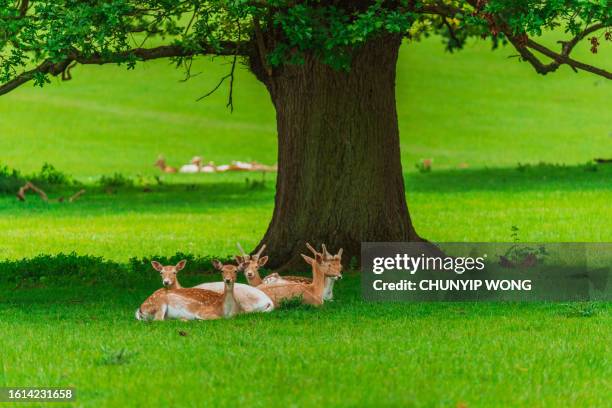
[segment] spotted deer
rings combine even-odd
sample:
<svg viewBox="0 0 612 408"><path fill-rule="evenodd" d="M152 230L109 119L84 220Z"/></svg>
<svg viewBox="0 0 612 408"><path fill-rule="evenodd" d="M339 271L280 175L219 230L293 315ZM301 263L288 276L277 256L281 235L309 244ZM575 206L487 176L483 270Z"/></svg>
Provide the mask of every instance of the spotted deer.
<svg viewBox="0 0 612 408"><path fill-rule="evenodd" d="M268 256L261 256L267 245L263 244L256 254L252 255L247 254L239 243L236 244L241 253L241 255L234 257L243 270L248 283L252 286L256 287L262 284L263 282L258 270L268 262Z"/></svg>
<svg viewBox="0 0 612 408"><path fill-rule="evenodd" d="M325 260L323 254L315 251L312 251L316 254L314 258L301 254L305 261L311 265L313 277L310 281L279 281L268 284L264 283L258 287L271 298L277 306L281 301L296 298L301 298L303 303L317 306L322 305L324 301L323 297L325 290L325 277L342 278L341 273L342 269L339 261L342 250L330 260ZM328 263L333 263L334 267L328 267Z"/></svg>
<svg viewBox="0 0 612 408"><path fill-rule="evenodd" d="M238 244L243 256L235 256L240 270L244 271L246 277L250 285L236 283L234 288L235 294L242 306L245 313L258 312L269 312L274 310L274 304L270 297L256 287L255 282L261 283L261 280L258 269L267 262L268 257L260 257L265 247L265 244L256 255L251 256L247 255L239 244ZM197 288L206 289L220 292L225 288L221 282L207 282L194 287Z"/></svg>
<svg viewBox="0 0 612 408"><path fill-rule="evenodd" d="M305 244L315 257L319 255L322 260L320 267L322 268L325 274L325 283L323 295L323 301L333 301L333 288L336 281L343 276L339 274L342 270L341 258L343 250L341 248L336 255L331 255L327 250L325 244L322 245L323 252L319 252L308 243ZM312 282L312 278L300 276L282 276L277 273L273 273L263 278L263 283L269 285L276 283L288 283L293 282L310 283ZM333 271L339 271L337 273Z"/></svg>
<svg viewBox="0 0 612 408"><path fill-rule="evenodd" d="M234 295L234 285L236 280L238 267L234 265L224 265L216 259L213 263L216 269L222 272L224 287L223 294L211 290L191 288L181 288L176 275L185 266L185 261L181 261L177 266L163 266L157 262L152 262L153 267L161 273L164 288L158 290L145 300L136 313L136 320L165 320L170 319L193 320L207 320L232 317L241 312L241 305Z"/></svg>

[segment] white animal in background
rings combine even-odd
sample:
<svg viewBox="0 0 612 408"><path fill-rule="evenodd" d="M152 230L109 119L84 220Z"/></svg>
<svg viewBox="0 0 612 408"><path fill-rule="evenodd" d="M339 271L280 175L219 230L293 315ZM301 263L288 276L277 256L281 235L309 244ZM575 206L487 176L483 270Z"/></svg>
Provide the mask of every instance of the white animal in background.
<svg viewBox="0 0 612 408"><path fill-rule="evenodd" d="M202 164L202 158L198 156L194 156L196 157L193 157L189 164L184 165L180 167L179 172L182 173L197 173L201 172Z"/></svg>

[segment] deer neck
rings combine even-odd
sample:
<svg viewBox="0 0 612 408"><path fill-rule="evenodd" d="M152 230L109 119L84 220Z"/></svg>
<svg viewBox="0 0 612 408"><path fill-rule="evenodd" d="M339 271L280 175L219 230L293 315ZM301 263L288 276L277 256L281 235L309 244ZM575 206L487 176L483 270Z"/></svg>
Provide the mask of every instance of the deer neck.
<svg viewBox="0 0 612 408"><path fill-rule="evenodd" d="M322 296L325 288L325 276L318 263L314 262L312 266L313 280L312 285L314 292L317 296Z"/></svg>
<svg viewBox="0 0 612 408"><path fill-rule="evenodd" d="M178 280L175 280L175 281L172 285L168 287L169 290L182 289L182 287Z"/></svg>
<svg viewBox="0 0 612 408"><path fill-rule="evenodd" d="M263 281L258 273L257 272L253 278L247 278L249 285L254 286L258 286L262 284L263 282Z"/></svg>
<svg viewBox="0 0 612 408"><path fill-rule="evenodd" d="M240 306L236 299L234 295L233 284L229 285L225 283L223 300L222 304L223 312L223 317L231 317L239 313L240 309Z"/></svg>

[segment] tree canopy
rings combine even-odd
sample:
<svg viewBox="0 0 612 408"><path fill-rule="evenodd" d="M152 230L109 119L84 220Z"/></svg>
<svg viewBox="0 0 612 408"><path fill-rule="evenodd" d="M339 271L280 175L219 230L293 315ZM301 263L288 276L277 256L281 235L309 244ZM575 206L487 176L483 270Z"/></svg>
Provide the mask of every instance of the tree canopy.
<svg viewBox="0 0 612 408"><path fill-rule="evenodd" d="M119 63L131 68L139 61L170 57L189 74L192 59L199 55L223 55L256 58L268 74L286 64L300 64L307 53L336 69L349 69L352 51L379 34L393 34L415 40L433 33L441 34L449 51L459 50L470 36L492 39L493 45L510 43L517 49L520 59L531 64L539 74L545 74L565 65L611 79L611 71L572 58L572 52L579 41L589 41L592 53L597 53L603 42L612 40L612 9L607 0L442 0L438 1L282 0L85 0L0 0L0 95L31 81L40 87L49 81L49 75L70 78L70 68L76 64ZM546 30L554 30L555 35L563 36L553 48L535 40Z"/></svg>

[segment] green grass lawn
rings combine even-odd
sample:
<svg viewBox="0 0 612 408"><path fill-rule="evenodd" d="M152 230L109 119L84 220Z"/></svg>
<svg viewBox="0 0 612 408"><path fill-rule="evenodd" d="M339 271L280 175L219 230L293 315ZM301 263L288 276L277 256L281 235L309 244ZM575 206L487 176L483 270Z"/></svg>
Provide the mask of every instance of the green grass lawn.
<svg viewBox="0 0 612 408"><path fill-rule="evenodd" d="M4 349L0 357L0 384L61 384L76 387L79 406L238 406L271 407L302 406L459 406L480 407L503 406L607 406L611 390L612 310L609 304L368 304L360 300L358 278L353 275L336 284L336 300L321 309L301 308L277 311L264 315L247 315L224 321L143 323L133 320L133 311L156 286L143 285L127 289L114 285L5 291L0 296L0 339Z"/></svg>
<svg viewBox="0 0 612 408"><path fill-rule="evenodd" d="M75 203L43 203L34 195L25 203L18 202L13 196L0 196L0 258L18 259L44 253L73 252L96 255L122 262L133 256L171 255L179 251L201 255L230 255L235 252L237 240L249 249L257 244L265 231L272 213L274 197L274 182L270 178L265 189L251 189L244 181L245 175L203 175L199 182L187 183L185 179L198 180L194 177L173 176L168 179L180 181L151 187L152 192L144 193L142 188L120 189L111 195L96 187L89 187L90 191ZM511 226L518 226L522 241L612 242L612 232L609 201L612 197L612 166L603 165L590 172L585 166L537 167L522 171L512 168L451 170L406 174L409 205L416 228L422 235L439 242L511 242ZM54 192L52 196L69 195L69 192Z"/></svg>
<svg viewBox="0 0 612 408"><path fill-rule="evenodd" d="M337 286L336 301L318 310L300 308L215 322L143 324L134 321L133 311L159 284L148 279L129 289L116 282L18 288L0 281L0 385L76 386L79 406L471 406L606 406L612 391L612 310L610 304L369 304L360 300L358 276L351 274ZM224 60L200 61L194 70L204 73L183 84L180 73L164 61L151 62L127 73L116 67L77 67L72 82L56 83L42 90L25 88L0 98L0 162L29 173L48 161L85 184L87 192L77 203L42 203L33 195L23 204L10 195L0 195L0 260L63 252L102 256L122 263L133 257L186 253L224 257L235 252L235 241L252 248L264 233L273 210L274 180L269 176L265 189L248 188L244 175L162 175L163 185L125 188L109 193L94 184L101 176L118 172L133 178L158 174L152 163L160 153L176 166L199 154L218 163L240 160L276 161L274 111L265 90L243 69L238 73L234 114L224 108L225 90L199 103L194 100L211 89L228 67ZM612 241L612 166L583 166L594 157L612 157L609 105L610 82L565 70L546 77L537 76L529 66L508 59L511 49L489 52L487 44L474 43L456 55L444 54L437 38L402 48L397 83L402 155L409 207L418 232L435 241L511 241L511 226L519 227L521 241ZM422 158L434 158L433 172L421 174L413 166ZM50 192L52 197L68 194L76 188ZM523 168L518 163L560 164ZM601 52L597 57L611 64L611 54Z"/></svg>

